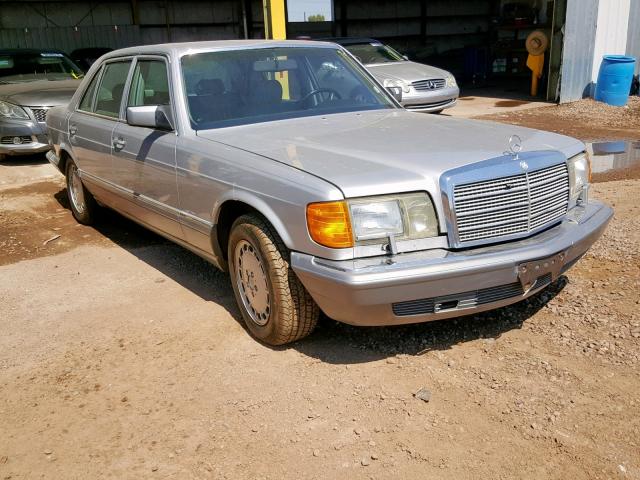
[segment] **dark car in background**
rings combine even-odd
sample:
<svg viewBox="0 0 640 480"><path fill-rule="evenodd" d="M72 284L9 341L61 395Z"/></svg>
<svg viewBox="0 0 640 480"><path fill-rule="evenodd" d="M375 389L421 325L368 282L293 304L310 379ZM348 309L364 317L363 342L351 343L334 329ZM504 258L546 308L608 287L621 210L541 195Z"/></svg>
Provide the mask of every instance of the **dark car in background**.
<svg viewBox="0 0 640 480"><path fill-rule="evenodd" d="M49 147L47 136L46 119L47 113L50 108L68 103L79 85L84 74L80 68L62 52L54 50L20 49L8 50L0 50L0 160L9 155L31 154L47 151Z"/></svg>
<svg viewBox="0 0 640 480"><path fill-rule="evenodd" d="M85 72L87 72L93 63L99 58L103 55L112 51L113 49L105 47L92 47L88 48L84 48L73 50L69 56L73 61L77 65Z"/></svg>

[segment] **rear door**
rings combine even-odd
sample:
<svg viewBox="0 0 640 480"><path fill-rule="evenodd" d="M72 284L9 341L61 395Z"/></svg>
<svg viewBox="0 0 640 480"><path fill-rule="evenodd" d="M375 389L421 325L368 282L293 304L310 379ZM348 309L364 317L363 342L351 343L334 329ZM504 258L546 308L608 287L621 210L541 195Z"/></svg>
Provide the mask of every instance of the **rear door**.
<svg viewBox="0 0 640 480"><path fill-rule="evenodd" d="M68 125L69 139L76 157L81 174L90 182L113 182L113 175L111 155L112 151L112 134L119 119L124 88L132 62L131 58L106 62L91 81L77 108L70 117Z"/></svg>
<svg viewBox="0 0 640 480"><path fill-rule="evenodd" d="M176 180L176 132L130 125L126 122L126 118L117 125L113 133L113 157L115 181L132 191L134 200L130 213L143 222L174 237L183 238L178 207L178 194ZM161 56L141 56L136 59L127 93L126 107L165 105L172 107L167 60Z"/></svg>

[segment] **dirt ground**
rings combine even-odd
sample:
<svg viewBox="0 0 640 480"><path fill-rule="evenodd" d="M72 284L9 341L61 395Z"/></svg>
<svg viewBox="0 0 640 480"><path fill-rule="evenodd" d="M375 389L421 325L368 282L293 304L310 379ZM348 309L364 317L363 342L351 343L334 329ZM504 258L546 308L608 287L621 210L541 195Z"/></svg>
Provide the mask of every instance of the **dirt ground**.
<svg viewBox="0 0 640 480"><path fill-rule="evenodd" d="M510 112L478 116L474 118L524 126L534 128L551 131L575 137L585 141L612 140L640 140L640 97L630 97L627 107L615 107L590 99L559 105L554 105Z"/></svg>
<svg viewBox="0 0 640 480"><path fill-rule="evenodd" d="M243 328L227 278L194 255L109 212L96 229L77 225L68 210L63 182L44 167L39 180L26 175L0 188L0 479L149 479L328 479L444 478L459 479L640 479L640 205L640 179L596 184L592 194L615 206L616 215L604 237L579 264L546 291L526 302L494 312L442 322L391 328L355 328L324 319L311 337L286 348L269 348L253 340ZM428 403L413 396L420 388L428 389Z"/></svg>

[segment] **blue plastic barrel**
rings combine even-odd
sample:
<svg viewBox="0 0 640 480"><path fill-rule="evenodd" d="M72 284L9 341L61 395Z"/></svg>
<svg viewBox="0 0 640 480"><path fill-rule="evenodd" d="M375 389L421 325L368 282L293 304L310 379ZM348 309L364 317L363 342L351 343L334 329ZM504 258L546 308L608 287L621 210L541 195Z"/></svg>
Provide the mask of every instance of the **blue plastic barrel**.
<svg viewBox="0 0 640 480"><path fill-rule="evenodd" d="M603 102L615 106L623 106L627 104L634 72L635 64L635 58L621 55L604 55L599 71L595 93L595 100Z"/></svg>

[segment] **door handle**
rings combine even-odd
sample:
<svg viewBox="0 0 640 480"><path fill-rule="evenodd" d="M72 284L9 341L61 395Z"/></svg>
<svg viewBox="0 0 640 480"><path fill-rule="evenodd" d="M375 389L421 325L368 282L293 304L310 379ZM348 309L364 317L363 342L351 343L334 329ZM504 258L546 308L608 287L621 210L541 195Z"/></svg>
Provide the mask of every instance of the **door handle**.
<svg viewBox="0 0 640 480"><path fill-rule="evenodd" d="M70 136L74 136L77 132L77 125L73 124L69 126L69 134Z"/></svg>
<svg viewBox="0 0 640 480"><path fill-rule="evenodd" d="M125 147L126 143L126 141L122 138L117 138L113 140L113 147L117 150L121 150Z"/></svg>

